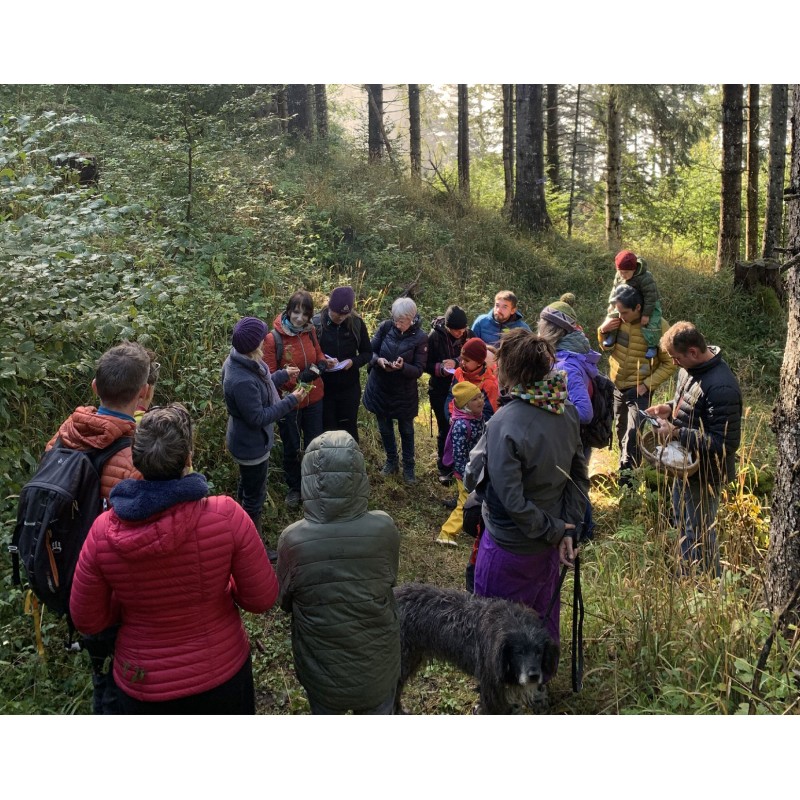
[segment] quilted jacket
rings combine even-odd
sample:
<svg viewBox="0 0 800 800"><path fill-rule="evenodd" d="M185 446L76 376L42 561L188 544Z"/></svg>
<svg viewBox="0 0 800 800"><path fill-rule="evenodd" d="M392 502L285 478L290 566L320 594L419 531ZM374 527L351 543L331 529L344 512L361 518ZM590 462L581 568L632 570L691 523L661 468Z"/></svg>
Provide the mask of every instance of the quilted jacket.
<svg viewBox="0 0 800 800"><path fill-rule="evenodd" d="M264 340L264 360L272 373L289 366L296 366L302 372L314 364L323 372L326 367L325 358L313 326L309 323L308 330L297 334L286 333L281 322L282 314L278 314L273 321L273 328L281 338L283 348L279 365L276 356L276 340L272 331L268 332ZM299 403L299 408L304 408L322 400L324 393L324 385L321 376L312 381L312 391ZM293 391L297 385L296 380L290 380L281 386L281 395L285 396Z"/></svg>
<svg viewBox="0 0 800 800"><path fill-rule="evenodd" d="M610 350L609 367L609 377L618 390L623 391L644 383L651 392L674 374L675 368L668 353L660 347L656 357L649 363L645 358L648 346L641 333L641 325L637 323L630 324L623 322L616 332L616 342L610 347L603 347L602 342L605 336L598 328L598 340L603 350ZM669 328L668 323L662 319L662 334ZM640 367L645 367L645 371L640 372Z"/></svg>
<svg viewBox="0 0 800 800"><path fill-rule="evenodd" d="M237 606L254 613L267 611L277 599L278 584L263 545L250 518L230 496L207 496L208 486L200 473L192 473L180 479L169 481L125 480L113 492L114 509L99 516L90 530L76 569L70 603L71 615L78 630L89 635L120 622L114 658L114 678L121 689L136 700L157 702L193 695L217 687L235 675L249 656L249 643Z"/></svg>
<svg viewBox="0 0 800 800"><path fill-rule="evenodd" d="M418 380L422 376L427 360L428 338L420 326L419 316L405 332L400 332L389 318L381 323L371 341L373 354L372 364L364 393L363 404L371 412L377 415L394 419L413 419L418 414ZM404 364L401 370L387 371L374 365L379 357L386 358L390 363L402 356Z"/></svg>
<svg viewBox="0 0 800 800"><path fill-rule="evenodd" d="M110 415L98 415L95 406L83 406L76 409L73 413L60 427L57 433L48 443L46 449L49 450L59 437L64 446L78 450L99 449L107 447L123 436L131 437L135 431L135 422ZM104 466L101 478L101 494L103 498L108 499L113 488L121 481L128 478L140 478L141 474L133 467L131 456L131 448L127 447L121 450L109 459Z"/></svg>
<svg viewBox="0 0 800 800"><path fill-rule="evenodd" d="M310 696L337 712L375 708L393 692L399 676L400 662L399 626L393 591L398 571L400 535L391 517L381 511L368 511L369 484L363 456L351 436L343 431L329 431L313 440L302 461L302 490L304 518L283 530L278 543L278 571L281 607L292 614L292 643L297 677Z"/></svg>

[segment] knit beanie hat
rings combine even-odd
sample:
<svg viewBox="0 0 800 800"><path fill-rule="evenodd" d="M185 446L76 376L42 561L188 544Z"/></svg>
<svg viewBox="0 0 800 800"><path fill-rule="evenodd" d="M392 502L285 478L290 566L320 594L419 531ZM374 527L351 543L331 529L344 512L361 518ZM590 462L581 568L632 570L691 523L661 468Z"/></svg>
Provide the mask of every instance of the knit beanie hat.
<svg viewBox="0 0 800 800"><path fill-rule="evenodd" d="M577 316L572 306L575 302L575 296L570 293L566 293L557 301L549 304L540 312L540 318L546 320L568 332L574 331L578 325Z"/></svg>
<svg viewBox="0 0 800 800"><path fill-rule="evenodd" d="M447 309L444 316L444 322L446 327L455 330L461 330L467 328L467 317L465 311L457 305L450 305Z"/></svg>
<svg viewBox="0 0 800 800"><path fill-rule="evenodd" d="M268 329L266 323L259 319L254 317L245 317L238 321L233 329L232 340L232 344L236 351L244 355L251 353L256 349L266 336Z"/></svg>
<svg viewBox="0 0 800 800"><path fill-rule="evenodd" d="M345 314L349 313L353 310L355 298L355 294L353 288L349 286L336 287L330 295L328 306L329 310L339 314Z"/></svg>
<svg viewBox="0 0 800 800"><path fill-rule="evenodd" d="M452 389L455 405L460 409L464 409L469 401L481 393L481 390L474 384L465 380L455 384Z"/></svg>
<svg viewBox="0 0 800 800"><path fill-rule="evenodd" d="M487 355L487 348L485 343L482 339L475 337L468 339L461 349L461 355L469 358L480 363L484 363Z"/></svg>
<svg viewBox="0 0 800 800"><path fill-rule="evenodd" d="M631 250L623 250L618 253L615 258L616 270L633 270L635 271L638 265L637 257Z"/></svg>

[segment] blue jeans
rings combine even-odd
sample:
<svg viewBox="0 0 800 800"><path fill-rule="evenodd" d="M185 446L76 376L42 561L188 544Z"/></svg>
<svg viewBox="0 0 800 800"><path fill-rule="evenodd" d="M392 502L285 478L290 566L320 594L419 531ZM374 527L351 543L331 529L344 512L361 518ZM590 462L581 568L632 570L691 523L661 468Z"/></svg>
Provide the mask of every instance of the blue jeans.
<svg viewBox="0 0 800 800"><path fill-rule="evenodd" d="M299 491L301 487L301 463L303 451L310 443L315 438L323 433L323 401L319 401L304 408L294 410L282 418L278 422L281 437L283 444L283 464L285 479L289 490L295 489Z"/></svg>
<svg viewBox="0 0 800 800"><path fill-rule="evenodd" d="M262 530L261 525L261 515L264 502L266 498L269 463L269 457L262 462L254 465L239 465L239 479L237 489L237 500L253 522L260 535Z"/></svg>
<svg viewBox="0 0 800 800"><path fill-rule="evenodd" d="M415 463L414 442L414 426L413 419L398 419L397 423L402 449L402 459L404 467L414 467ZM396 463L398 459L397 445L394 430L394 422L392 418L376 415L378 427L388 462Z"/></svg>
<svg viewBox="0 0 800 800"><path fill-rule="evenodd" d="M716 517L719 505L719 497L718 490L693 477L688 479L676 479L673 488L672 497L673 511L680 538L681 560L681 574L687 575L692 564L700 564L705 569L713 572L718 578L721 573L720 560L716 536Z"/></svg>

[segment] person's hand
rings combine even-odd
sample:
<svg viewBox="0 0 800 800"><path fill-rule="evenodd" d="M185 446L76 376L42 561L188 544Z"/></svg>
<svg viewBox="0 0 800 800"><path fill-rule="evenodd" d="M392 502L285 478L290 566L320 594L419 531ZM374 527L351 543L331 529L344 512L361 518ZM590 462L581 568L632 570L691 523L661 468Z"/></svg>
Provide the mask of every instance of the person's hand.
<svg viewBox="0 0 800 800"><path fill-rule="evenodd" d="M396 360L394 361L393 366L396 369L400 369L402 368L404 363L403 358L398 356Z"/></svg>
<svg viewBox="0 0 800 800"><path fill-rule="evenodd" d="M610 332L619 328L622 324L622 320L617 317L612 318L606 318L600 327L600 332L604 334L610 333Z"/></svg>
<svg viewBox="0 0 800 800"><path fill-rule="evenodd" d="M325 360L327 367L330 369L334 367L339 363L337 358L333 357L326 357Z"/></svg>
<svg viewBox="0 0 800 800"><path fill-rule="evenodd" d="M297 402L302 402L308 394L305 388L299 385L291 394L299 401Z"/></svg>
<svg viewBox="0 0 800 800"><path fill-rule="evenodd" d="M671 416L671 407L667 404L658 404L645 409L645 413L665 420L669 420Z"/></svg>
<svg viewBox="0 0 800 800"><path fill-rule="evenodd" d="M376 365L385 370L389 370L389 362L384 357L379 357L376 361Z"/></svg>
<svg viewBox="0 0 800 800"><path fill-rule="evenodd" d="M286 366L285 368L289 376L289 380L293 380L297 378L300 372L299 368L295 366Z"/></svg>
<svg viewBox="0 0 800 800"><path fill-rule="evenodd" d="M452 359L446 359L441 362L444 369L455 369L457 363Z"/></svg>
<svg viewBox="0 0 800 800"><path fill-rule="evenodd" d="M566 533L559 544L559 560L561 564L570 567L574 567L574 562L579 550L574 544L572 536ZM574 531L576 525L565 522L565 531Z"/></svg>
<svg viewBox="0 0 800 800"><path fill-rule="evenodd" d="M675 426L668 421L660 417L658 429L656 431L659 438L665 441L674 438L674 434L676 430Z"/></svg>
<svg viewBox="0 0 800 800"><path fill-rule="evenodd" d="M642 327L646 327L650 321L650 317L648 316L642 315L640 318L640 323Z"/></svg>
<svg viewBox="0 0 800 800"><path fill-rule="evenodd" d="M353 365L353 361L351 359L347 359L340 364L344 365L340 368L345 371L350 369Z"/></svg>
<svg viewBox="0 0 800 800"><path fill-rule="evenodd" d="M636 394L639 396L643 396L649 392L648 386L642 383L636 387Z"/></svg>

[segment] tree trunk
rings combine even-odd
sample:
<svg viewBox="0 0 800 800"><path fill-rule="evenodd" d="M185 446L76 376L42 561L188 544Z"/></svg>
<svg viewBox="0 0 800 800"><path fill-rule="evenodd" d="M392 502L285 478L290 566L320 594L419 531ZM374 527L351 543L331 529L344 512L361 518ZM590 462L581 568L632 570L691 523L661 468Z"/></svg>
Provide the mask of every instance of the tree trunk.
<svg viewBox="0 0 800 800"><path fill-rule="evenodd" d="M750 262L757 257L758 249L758 220L759 216L758 205L759 151L760 110L759 105L759 84L750 83L748 93L748 134L747 167L746 216L746 257Z"/></svg>
<svg viewBox="0 0 800 800"><path fill-rule="evenodd" d="M735 263L739 257L741 234L741 207L743 139L743 84L723 84L722 118L722 168L720 218L716 271L728 270L733 271Z"/></svg>
<svg viewBox="0 0 800 800"><path fill-rule="evenodd" d="M275 101L281 132L286 134L287 130L288 111L287 104L287 95L285 87L282 86L275 91Z"/></svg>
<svg viewBox="0 0 800 800"><path fill-rule="evenodd" d="M607 113L607 144L606 215L606 243L610 250L618 250L621 245L621 192L620 185L621 163L621 118L618 92L615 86L609 86Z"/></svg>
<svg viewBox="0 0 800 800"><path fill-rule="evenodd" d="M547 84L547 175L552 187L556 189L560 188L558 138L558 84Z"/></svg>
<svg viewBox="0 0 800 800"><path fill-rule="evenodd" d="M787 602L800 580L800 453L800 265L788 270L787 286L788 304L788 331L781 372L780 393L773 416L773 428L776 434L778 455L775 486L772 500L768 565L768 602L774 610L781 609ZM800 83L793 85L790 184L787 194L788 248L791 256L800 254ZM787 622L798 622L797 609L788 617Z"/></svg>
<svg viewBox="0 0 800 800"><path fill-rule="evenodd" d="M773 258L774 247L780 246L781 239L783 204L783 192L785 176L786 130L788 98L788 84L773 84L771 89L770 134L768 173L768 182L762 252L763 259Z"/></svg>
<svg viewBox="0 0 800 800"><path fill-rule="evenodd" d="M291 136L296 137L302 136L307 139L311 139L312 118L310 112L308 98L308 84L288 84L286 93L288 124L288 131Z"/></svg>
<svg viewBox="0 0 800 800"><path fill-rule="evenodd" d="M574 123L571 165L570 188L568 210L568 238L571 238L572 229L574 198L577 150L579 127L579 120L581 89L581 85L577 84L577 89L575 115Z"/></svg>
<svg viewBox="0 0 800 800"><path fill-rule="evenodd" d="M381 132L383 117L383 84L367 84L368 102L368 151L370 163L378 161L382 158L384 141Z"/></svg>
<svg viewBox="0 0 800 800"><path fill-rule="evenodd" d="M512 221L519 226L533 232L539 232L548 229L551 223L547 213L544 188L544 163L543 84L521 84L516 86L517 132L517 155L516 188L512 209Z"/></svg>
<svg viewBox="0 0 800 800"><path fill-rule="evenodd" d="M410 151L411 173L413 178L419 181L421 177L421 130L420 101L419 84L408 84L409 113Z"/></svg>
<svg viewBox="0 0 800 800"><path fill-rule="evenodd" d="M468 103L468 89L467 84L458 84L458 128L457 159L459 190L462 197L468 200L470 191L469 184L469 126Z"/></svg>
<svg viewBox="0 0 800 800"><path fill-rule="evenodd" d="M503 84L503 159L505 194L504 209L509 210L512 206L514 194L514 84Z"/></svg>
<svg viewBox="0 0 800 800"><path fill-rule="evenodd" d="M328 139L328 115L326 85L324 84L314 84L315 98L315 109L318 138L324 139Z"/></svg>

